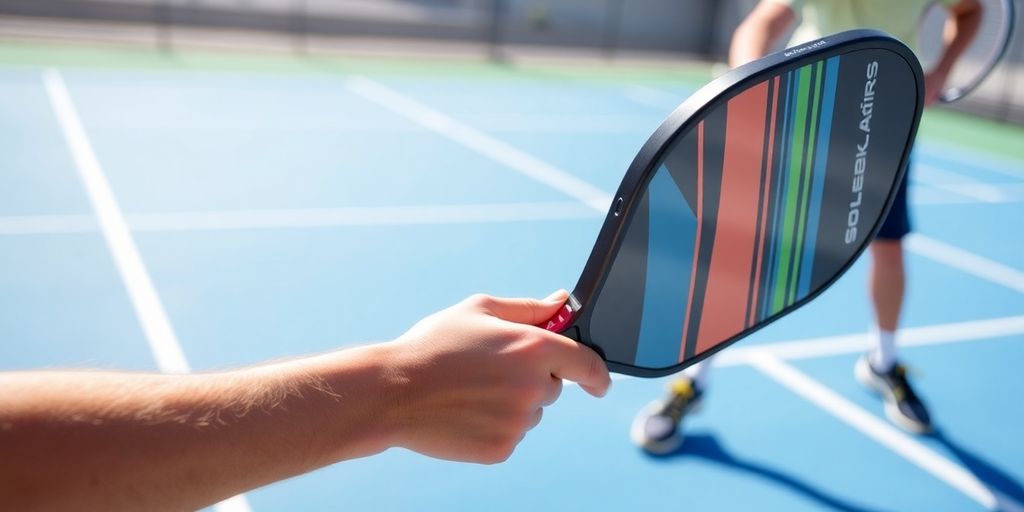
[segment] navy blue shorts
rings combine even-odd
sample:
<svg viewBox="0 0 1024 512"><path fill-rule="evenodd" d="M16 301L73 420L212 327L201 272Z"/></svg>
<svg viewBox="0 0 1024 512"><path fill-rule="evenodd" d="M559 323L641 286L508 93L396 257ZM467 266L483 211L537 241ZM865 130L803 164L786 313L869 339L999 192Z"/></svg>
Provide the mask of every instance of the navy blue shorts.
<svg viewBox="0 0 1024 512"><path fill-rule="evenodd" d="M911 231L911 225L908 206L907 195L907 184L909 180L909 173L907 173L901 183L893 204L886 217L876 238L890 240L900 240Z"/></svg>

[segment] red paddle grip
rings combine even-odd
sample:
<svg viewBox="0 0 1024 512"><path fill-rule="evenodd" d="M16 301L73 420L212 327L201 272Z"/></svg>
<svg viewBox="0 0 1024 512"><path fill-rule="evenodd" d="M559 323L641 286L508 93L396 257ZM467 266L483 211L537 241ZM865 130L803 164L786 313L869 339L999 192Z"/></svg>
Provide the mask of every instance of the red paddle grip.
<svg viewBox="0 0 1024 512"><path fill-rule="evenodd" d="M561 308L557 314L545 322L539 324L537 326L553 332L560 333L569 327L574 313L573 308L567 303Z"/></svg>

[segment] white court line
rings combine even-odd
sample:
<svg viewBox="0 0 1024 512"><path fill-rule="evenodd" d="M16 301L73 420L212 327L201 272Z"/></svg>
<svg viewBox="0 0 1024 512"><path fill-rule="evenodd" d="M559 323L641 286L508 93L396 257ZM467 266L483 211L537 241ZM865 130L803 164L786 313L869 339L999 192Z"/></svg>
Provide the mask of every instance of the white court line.
<svg viewBox="0 0 1024 512"><path fill-rule="evenodd" d="M1009 198L995 185L980 183L973 179L955 172L924 164L915 165L912 180L932 187L976 200L981 202L992 203L1008 202Z"/></svg>
<svg viewBox="0 0 1024 512"><path fill-rule="evenodd" d="M943 190L923 183L917 182L912 180L909 185L909 192L908 201L911 206L977 204L977 200Z"/></svg>
<svg viewBox="0 0 1024 512"><path fill-rule="evenodd" d="M1004 203L1024 201L1024 183L1019 182L1005 183L983 183L969 176L932 165L926 164L915 164L911 180L913 184L921 185L952 193L958 196L985 203ZM964 201L948 200L937 200L929 203L955 203Z"/></svg>
<svg viewBox="0 0 1024 512"><path fill-rule="evenodd" d="M660 109L673 109L685 100L688 94L682 96L660 89L654 87L638 85L628 87L625 93L627 98L639 104L656 107Z"/></svg>
<svg viewBox="0 0 1024 512"><path fill-rule="evenodd" d="M612 199L611 195L574 175L450 117L445 114L370 79L358 76L346 80L347 88L352 92L447 138L509 167L518 172L580 201L602 214L607 211Z"/></svg>
<svg viewBox="0 0 1024 512"><path fill-rule="evenodd" d="M947 185L952 184L979 183L976 179L957 172L929 164L914 162L911 174L914 178L925 183L931 184L938 183Z"/></svg>
<svg viewBox="0 0 1024 512"><path fill-rule="evenodd" d="M851 334L795 340L747 346L735 346L723 351L714 358L715 366L729 366L747 363L749 353L767 353L775 357L787 360L806 359L863 352L870 347L872 337L867 333ZM901 328L898 334L899 347L922 346L970 341L1024 334L1024 315L960 322L914 327Z"/></svg>
<svg viewBox="0 0 1024 512"><path fill-rule="evenodd" d="M61 75L58 70L50 69L44 73L43 81L57 119L98 220L103 235L110 250L160 370L166 373L188 373L189 366L161 303L112 191L107 181ZM224 511L245 512L249 510L245 497L240 495L224 501Z"/></svg>
<svg viewBox="0 0 1024 512"><path fill-rule="evenodd" d="M0 235L26 235L49 234L69 234L94 232L100 229L94 216L82 214L69 214L67 215L10 216L0 217Z"/></svg>
<svg viewBox="0 0 1024 512"><path fill-rule="evenodd" d="M715 367L728 367L748 364L752 354L768 354L773 357L785 360L795 360L851 354L862 353L871 345L868 333L852 333L843 335L792 340L748 346L734 346L726 349L713 357L712 362ZM994 338L1005 337L1024 334L1024 315L980 320L938 324L900 329L898 336L900 347L927 346L952 343L973 342ZM634 377L616 374L612 377L616 380L634 379Z"/></svg>
<svg viewBox="0 0 1024 512"><path fill-rule="evenodd" d="M911 183L910 194L910 204L923 206L936 205L976 204L982 203L999 204L1024 202L1024 184L1004 185L998 185L998 192L993 192L990 185L983 184L973 185L961 185L962 189L958 191L952 191L950 186L935 186L922 183ZM997 201L979 200L977 196L986 196L990 198L998 197Z"/></svg>
<svg viewBox="0 0 1024 512"><path fill-rule="evenodd" d="M576 201L560 202L510 203L414 206L364 207L306 209L293 209L123 214L124 219L131 231L194 231L356 226L449 224L546 221L600 218L594 210ZM91 215L47 215L43 216L0 216L0 235L64 234L94 232L100 228Z"/></svg>
<svg viewBox="0 0 1024 512"><path fill-rule="evenodd" d="M57 70L47 70L44 75L45 86L66 141L99 222L100 227L130 296L131 300L161 371L169 373L187 373L190 369L136 247L128 227L79 118L61 75Z"/></svg>
<svg viewBox="0 0 1024 512"><path fill-rule="evenodd" d="M948 484L989 510L1024 511L1024 506L1009 497L992 491L973 474L868 412L863 410L822 384L770 354L751 352L748 359L751 365L797 394Z"/></svg>
<svg viewBox="0 0 1024 512"><path fill-rule="evenodd" d="M939 158L953 162L959 167L978 169L1019 179L1024 179L1024 166L1020 160L998 157L988 153L982 153L961 147L955 149L945 145L925 142L915 144L918 149Z"/></svg>
<svg viewBox="0 0 1024 512"><path fill-rule="evenodd" d="M996 184L971 183L959 185L960 192L965 193L969 195L982 196L993 199L991 202L1001 203L1016 202L1024 201L1024 183Z"/></svg>
<svg viewBox="0 0 1024 512"><path fill-rule="evenodd" d="M386 225L458 224L473 223L540 221L591 218L598 217L593 210L577 202L540 202L536 203L475 204L451 205L366 207L208 212L193 212L128 215L128 221L133 229L149 231L208 230Z"/></svg>
<svg viewBox="0 0 1024 512"><path fill-rule="evenodd" d="M904 246L911 251L938 262L1024 294L1024 273L1012 267L996 262L946 243L917 233L912 233L904 238Z"/></svg>
<svg viewBox="0 0 1024 512"><path fill-rule="evenodd" d="M634 115L575 115L571 116L536 114L491 116L475 125L478 129L492 132L511 133L517 132L567 134L595 133L600 134L635 134L645 132L649 126L650 117ZM420 128L406 124L406 130L420 130Z"/></svg>

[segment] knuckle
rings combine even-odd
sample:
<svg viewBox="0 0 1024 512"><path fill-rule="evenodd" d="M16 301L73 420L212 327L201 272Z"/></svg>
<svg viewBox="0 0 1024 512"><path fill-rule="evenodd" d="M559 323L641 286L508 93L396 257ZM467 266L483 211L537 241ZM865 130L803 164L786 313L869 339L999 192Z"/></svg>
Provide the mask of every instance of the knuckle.
<svg viewBox="0 0 1024 512"><path fill-rule="evenodd" d="M509 445L514 446L531 427L536 413L539 407L535 405L531 406L519 403L510 406L507 404L505 409L499 414L493 417L493 427L489 433L489 443L493 446L504 446Z"/></svg>
<svg viewBox="0 0 1024 512"><path fill-rule="evenodd" d="M542 402L548 393L544 387L532 383L529 385L524 387L520 393L520 402L525 407L533 407Z"/></svg>
<svg viewBox="0 0 1024 512"><path fill-rule="evenodd" d="M487 458L482 462L486 465L495 465L503 463L507 461L511 456L511 452L507 453L496 453L492 456Z"/></svg>
<svg viewBox="0 0 1024 512"><path fill-rule="evenodd" d="M543 405L549 405L553 404L557 401L561 394L563 390L563 383L561 379L552 377L552 383L549 391L544 399Z"/></svg>
<svg viewBox="0 0 1024 512"><path fill-rule="evenodd" d="M496 459L496 463L501 463L507 461L512 455L518 443L518 438L516 439L505 441L499 445Z"/></svg>
<svg viewBox="0 0 1024 512"><path fill-rule="evenodd" d="M535 410L530 419L530 423L528 429L531 430L536 427L540 424L543 418L544 411L541 407Z"/></svg>
<svg viewBox="0 0 1024 512"><path fill-rule="evenodd" d="M505 462L510 458L517 443L502 440L494 443L481 453L480 463L487 465L493 465Z"/></svg>
<svg viewBox="0 0 1024 512"><path fill-rule="evenodd" d="M518 414L515 419L510 422L509 431L505 437L507 439L518 440L518 437L531 428L533 423L533 416L535 409L531 409L530 411Z"/></svg>
<svg viewBox="0 0 1024 512"><path fill-rule="evenodd" d="M556 354L558 347L557 343L553 343L550 339L542 334L533 331L529 331L525 334L525 338L526 343L524 345L528 350L529 355L537 359L546 361L549 360Z"/></svg>
<svg viewBox="0 0 1024 512"><path fill-rule="evenodd" d="M585 371L588 378L597 378L606 372L605 364L599 356L593 355L589 355Z"/></svg>
<svg viewBox="0 0 1024 512"><path fill-rule="evenodd" d="M544 339L520 325L511 323L505 325L503 330L501 331L509 346L510 351L523 360L524 364L535 365L545 358Z"/></svg>
<svg viewBox="0 0 1024 512"><path fill-rule="evenodd" d="M480 293L476 293L467 298L465 301L468 304L475 307L486 309L490 307L494 304L494 298L486 294Z"/></svg>

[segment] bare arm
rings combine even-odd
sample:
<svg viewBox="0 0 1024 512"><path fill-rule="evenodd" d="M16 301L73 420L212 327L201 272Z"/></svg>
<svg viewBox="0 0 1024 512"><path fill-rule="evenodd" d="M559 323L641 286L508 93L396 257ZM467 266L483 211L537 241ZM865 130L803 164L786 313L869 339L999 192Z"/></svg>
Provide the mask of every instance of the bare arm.
<svg viewBox="0 0 1024 512"><path fill-rule="evenodd" d="M392 447L403 447L439 458L486 463L505 461L525 433L540 421L542 407L555 402L561 390L562 377L577 381L590 393L603 396L609 384L607 369L596 353L568 339L529 325L551 316L565 300L565 293L546 301L476 296L427 318L393 342L227 372L191 375L158 375L100 372L29 372L0 374L0 502L14 509L136 510L195 509L256 487L343 460L371 455Z"/></svg>
<svg viewBox="0 0 1024 512"><path fill-rule="evenodd" d="M775 2L767 1L761 1L757 5L738 27L732 37L729 54L729 67L736 67L759 58L767 54L791 25L795 19L795 15L789 7Z"/></svg>
<svg viewBox="0 0 1024 512"><path fill-rule="evenodd" d="M386 387L374 355L380 349L361 349L337 355L228 372L197 375L156 375L101 372L37 372L0 375L0 501L18 510L49 510L194 509L262 484L301 473L338 459L367 455L384 449L388 435L371 431L363 422L381 414L380 406L365 399L373 395L375 385Z"/></svg>
<svg viewBox="0 0 1024 512"><path fill-rule="evenodd" d="M925 76L925 104L932 104L937 101L953 67L977 33L982 17L982 7L978 0L963 0L949 8L949 15L944 26L943 35L944 52L936 64Z"/></svg>

